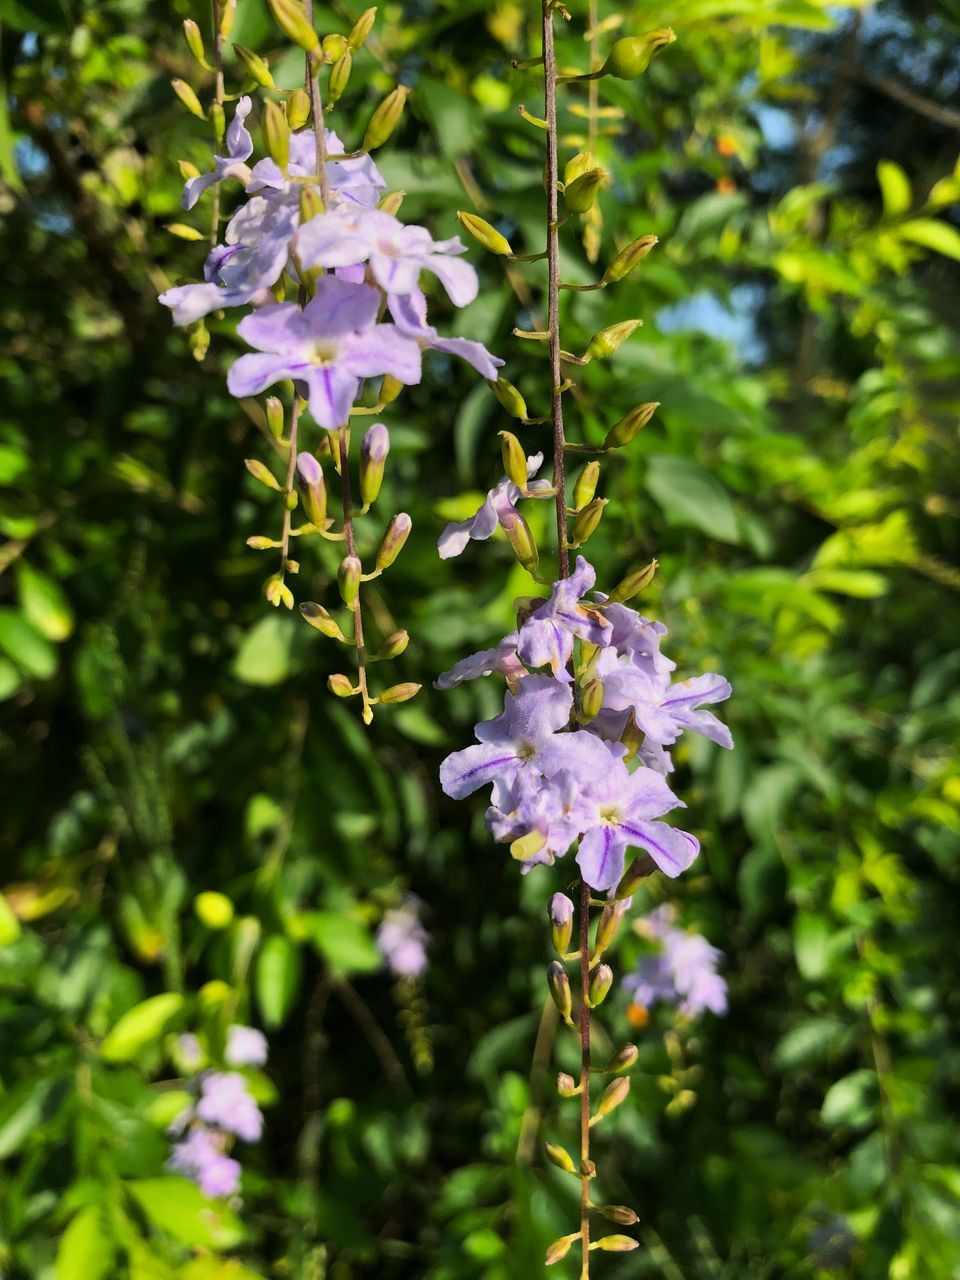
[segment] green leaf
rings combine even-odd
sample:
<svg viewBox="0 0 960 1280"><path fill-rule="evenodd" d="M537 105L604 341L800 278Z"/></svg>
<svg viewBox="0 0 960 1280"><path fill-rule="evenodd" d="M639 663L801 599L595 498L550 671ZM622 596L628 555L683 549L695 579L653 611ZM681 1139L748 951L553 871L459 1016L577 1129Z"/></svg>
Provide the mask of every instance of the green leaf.
<svg viewBox="0 0 960 1280"><path fill-rule="evenodd" d="M18 938L22 932L20 922L11 909L5 897L0 893L0 947L7 946Z"/></svg>
<svg viewBox="0 0 960 1280"><path fill-rule="evenodd" d="M21 687L22 682L21 677L14 664L4 657L0 657L0 702L11 696Z"/></svg>
<svg viewBox="0 0 960 1280"><path fill-rule="evenodd" d="M57 1253L55 1269L56 1280L98 1280L113 1273L115 1243L109 1232L109 1223L99 1204L91 1204L82 1209L75 1215L61 1239Z"/></svg>
<svg viewBox="0 0 960 1280"><path fill-rule="evenodd" d="M894 162L882 159L877 165L877 176L881 191L885 215L893 217L903 214L910 206L912 197L911 184L904 170Z"/></svg>
<svg viewBox="0 0 960 1280"><path fill-rule="evenodd" d="M257 957L255 973L255 987L258 1004L267 1027L272 1029L281 1026L288 1017L299 990L302 976L302 958L299 948L287 936L276 934L267 938L261 947Z"/></svg>
<svg viewBox="0 0 960 1280"><path fill-rule="evenodd" d="M249 1269L235 1259L217 1258L209 1255L195 1258L177 1271L177 1280L262 1280L261 1275Z"/></svg>
<svg viewBox="0 0 960 1280"><path fill-rule="evenodd" d="M25 616L32 626L50 641L59 642L67 639L73 630L74 618L69 602L58 584L50 578L34 569L22 559L17 566L17 584L21 607Z"/></svg>
<svg viewBox="0 0 960 1280"><path fill-rule="evenodd" d="M54 1085L61 1082L37 1077L29 1077L0 1099L0 1159L4 1159L19 1150L29 1136L39 1127L46 1116Z"/></svg>
<svg viewBox="0 0 960 1280"><path fill-rule="evenodd" d="M794 928L794 948L798 968L803 977L811 981L817 981L825 975L828 967L829 951L828 946L831 933L831 923L823 916L805 912L798 915Z"/></svg>
<svg viewBox="0 0 960 1280"><path fill-rule="evenodd" d="M172 992L150 997L125 1013L108 1033L100 1048L101 1056L108 1061L117 1062L133 1060L145 1049L156 1043L164 1033L172 1019L181 1012L185 1004L184 996Z"/></svg>
<svg viewBox="0 0 960 1280"><path fill-rule="evenodd" d="M367 926L352 916L338 912L325 911L311 913L305 918L309 936L333 971L346 975L373 972L383 967L383 959Z"/></svg>
<svg viewBox="0 0 960 1280"><path fill-rule="evenodd" d="M224 1206L205 1197L197 1186L186 1179L171 1176L133 1180L124 1184L145 1215L153 1225L187 1246L222 1249L234 1247L244 1236L237 1216Z"/></svg>
<svg viewBox="0 0 960 1280"><path fill-rule="evenodd" d="M298 621L284 614L272 613L259 620L243 639L234 662L233 675L244 683L260 686L270 686L281 683L291 674L295 667L294 648L297 636Z"/></svg>
<svg viewBox="0 0 960 1280"><path fill-rule="evenodd" d="M928 218L920 218L911 220L900 225L899 232L902 237L954 260L960 260L960 231L944 221Z"/></svg>
<svg viewBox="0 0 960 1280"><path fill-rule="evenodd" d="M646 486L672 524L694 527L721 541L737 544L741 540L735 509L727 491L713 475L698 463L675 455L651 454L648 459Z"/></svg>
<svg viewBox="0 0 960 1280"><path fill-rule="evenodd" d="M774 1062L780 1070L789 1071L824 1059L845 1043L845 1027L838 1019L830 1017L815 1017L804 1021L787 1032L780 1041L774 1053Z"/></svg>
<svg viewBox="0 0 960 1280"><path fill-rule="evenodd" d="M875 1113L876 1077L872 1070L864 1068L853 1072L834 1083L826 1093L821 1111L821 1119L827 1126L846 1125L853 1127L861 1127L870 1122Z"/></svg>
<svg viewBox="0 0 960 1280"><path fill-rule="evenodd" d="M58 663L56 650L17 609L6 607L0 610L0 649L28 676L43 680L48 679L56 672Z"/></svg>

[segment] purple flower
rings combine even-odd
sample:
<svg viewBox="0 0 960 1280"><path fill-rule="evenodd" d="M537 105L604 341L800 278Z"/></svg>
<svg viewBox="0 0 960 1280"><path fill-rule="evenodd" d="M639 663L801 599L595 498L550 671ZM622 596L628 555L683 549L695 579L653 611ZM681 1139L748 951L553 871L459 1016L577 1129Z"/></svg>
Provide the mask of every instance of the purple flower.
<svg viewBox="0 0 960 1280"><path fill-rule="evenodd" d="M182 201L184 210L192 209L204 191L230 177L236 177L245 182L250 179L251 171L245 162L253 152L252 138L245 126L245 121L252 108L252 100L248 95L238 99L233 119L226 132L228 155L224 157L214 156L215 170L190 179L185 184Z"/></svg>
<svg viewBox="0 0 960 1280"><path fill-rule="evenodd" d="M641 767L631 774L621 761L611 760L605 774L582 790L577 806L577 817L583 834L576 859L585 880L594 888L601 891L613 888L623 875L626 849L631 846L646 849L664 874L675 877L692 863L699 852L699 843L693 836L655 820L681 804L659 773Z"/></svg>
<svg viewBox="0 0 960 1280"><path fill-rule="evenodd" d="M350 284L328 275L319 280L316 295L302 310L290 302L268 306L241 321L237 332L261 353L241 356L228 372L228 389L237 397L254 396L273 383L289 378L302 386L317 424L332 430L346 423L363 378L389 373L408 385L420 381L420 349L392 325L376 323L380 295L369 286Z"/></svg>
<svg viewBox="0 0 960 1280"><path fill-rule="evenodd" d="M578 837L580 830L580 815L577 804L580 794L580 784L570 769L562 769L548 780L528 770L520 771L508 782L498 782L495 791L496 804L487 809L486 823L497 841L507 843L534 831L543 838L542 846L523 859L522 869L525 873L538 864L551 865L557 856L563 856Z"/></svg>
<svg viewBox="0 0 960 1280"><path fill-rule="evenodd" d="M504 675L510 687L514 688L519 680L527 674L516 653L518 635L514 632L503 639L497 647L477 652L459 661L448 671L440 675L434 683L437 689L447 690L469 680L484 677L496 671Z"/></svg>
<svg viewBox="0 0 960 1280"><path fill-rule="evenodd" d="M188 1177L197 1182L204 1194L212 1198L228 1197L237 1193L240 1183L241 1165L224 1153L220 1136L201 1126L195 1126L172 1149L168 1163L171 1169Z"/></svg>
<svg viewBox="0 0 960 1280"><path fill-rule="evenodd" d="M216 1126L249 1142L257 1142L262 1135L263 1116L248 1090L247 1082L243 1076L235 1072L213 1072L203 1077L201 1084L201 1096L196 1107L196 1116L207 1124Z"/></svg>
<svg viewBox="0 0 960 1280"><path fill-rule="evenodd" d="M543 602L521 627L519 634L518 653L523 662L535 668L549 664L556 673L564 668L572 656L574 636L601 645L608 643L612 627L595 606L581 604L580 600L595 584L595 571L582 556L578 556L574 573L554 584L549 600Z"/></svg>
<svg viewBox="0 0 960 1280"><path fill-rule="evenodd" d="M392 973L399 977L417 977L427 968L426 948L429 937L418 917L417 910L419 903L411 894L402 906L387 911L378 929L376 937L377 944Z"/></svg>
<svg viewBox="0 0 960 1280"><path fill-rule="evenodd" d="M258 1029L233 1024L228 1031L226 1048L224 1057L228 1065L237 1067L248 1066L262 1066L267 1062L268 1046L265 1036Z"/></svg>
<svg viewBox="0 0 960 1280"><path fill-rule="evenodd" d="M612 646L598 656L594 670L604 684L604 711L632 713L637 725L650 742L663 746L673 744L685 729L699 733L726 748L732 748L733 742L729 729L710 712L699 709L701 704L719 702L731 697L732 689L728 681L718 674L709 673L671 685L667 671L654 672L649 665L637 665L637 657L630 655L619 657ZM648 661L641 657L641 664Z"/></svg>
<svg viewBox="0 0 960 1280"><path fill-rule="evenodd" d="M392 318L401 332L417 341L421 348L439 351L462 358L487 380L494 381L498 375L497 370L505 364L502 359L495 357L479 342L461 337L441 338L436 329L427 323L426 299L418 287L406 294L400 295L393 293L388 296L388 305Z"/></svg>
<svg viewBox="0 0 960 1280"><path fill-rule="evenodd" d="M316 175L316 142L312 129L306 129L290 135L290 161L286 177L273 159L265 158L254 165L247 189L250 193L266 190L271 194L293 194L298 202L301 184L289 180ZM347 160L327 160L327 180L333 199L346 205L374 206L378 200L377 192L387 186L385 181L371 158L367 155ZM342 142L334 131L326 130L325 135L325 150L328 155L341 155L345 152Z"/></svg>
<svg viewBox="0 0 960 1280"><path fill-rule="evenodd" d="M438 540L439 558L447 559L460 555L470 540L488 540L499 525L503 525L518 514L515 504L521 496L521 490L505 475L487 495L483 503L474 516L466 520L448 524ZM536 475L543 461L543 453L527 456L527 468L528 480ZM539 481L530 487L531 494L552 488L547 481Z"/></svg>
<svg viewBox="0 0 960 1280"><path fill-rule="evenodd" d="M440 778L444 793L459 800L488 783L495 783L494 803L499 809L510 802L510 785L527 777L534 783L567 769L578 781L600 779L616 760L615 749L586 731L561 732L569 723L573 699L569 686L548 677L529 676L520 681L516 693L506 693L503 715L474 726L478 744L449 755L441 765Z"/></svg>
<svg viewBox="0 0 960 1280"><path fill-rule="evenodd" d="M632 992L634 1002L646 1008L657 1002L676 1004L685 1016L693 1018L708 1010L716 1014L724 1014L727 1008L727 984L716 971L723 954L699 934L676 928L673 924L673 914L669 907L660 907L639 924L642 931L660 942L659 954L643 957L635 973L624 978L624 987Z"/></svg>

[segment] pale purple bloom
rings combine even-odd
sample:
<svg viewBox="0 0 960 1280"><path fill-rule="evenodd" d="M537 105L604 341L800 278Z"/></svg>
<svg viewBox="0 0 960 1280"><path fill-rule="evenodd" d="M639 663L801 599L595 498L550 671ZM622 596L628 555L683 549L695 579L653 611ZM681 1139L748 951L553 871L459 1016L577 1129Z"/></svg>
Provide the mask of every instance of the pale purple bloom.
<svg viewBox="0 0 960 1280"><path fill-rule="evenodd" d="M241 1074L234 1072L212 1072L202 1078L201 1085L201 1096L196 1107L196 1116L206 1124L214 1125L249 1142L257 1142L262 1135L263 1117L255 1101L248 1091L247 1081Z"/></svg>
<svg viewBox="0 0 960 1280"><path fill-rule="evenodd" d="M434 683L437 689L447 690L469 680L484 677L496 671L504 675L511 688L527 674L516 653L518 635L515 631L503 639L496 647L481 651L460 660L449 670L441 674Z"/></svg>
<svg viewBox="0 0 960 1280"><path fill-rule="evenodd" d="M254 396L276 382L290 378L303 388L317 425L335 430L346 423L364 378L389 373L408 385L420 381L420 349L392 325L376 323L380 295L369 286L350 284L328 275L319 280L316 295L302 310L291 302L265 307L241 321L237 332L260 352L239 357L228 373L228 388L235 397Z"/></svg>
<svg viewBox="0 0 960 1280"><path fill-rule="evenodd" d="M377 931L376 940L379 948L393 974L399 977L417 977L427 968L426 946L430 938L418 917L418 901L411 894L402 906L387 911Z"/></svg>
<svg viewBox="0 0 960 1280"><path fill-rule="evenodd" d="M571 899L562 893L557 892L552 896L549 906L549 917L552 923L558 925L566 925L572 921L574 913L574 905Z"/></svg>
<svg viewBox="0 0 960 1280"><path fill-rule="evenodd" d="M488 540L499 525L503 525L518 514L515 504L522 495L520 488L505 476L488 492L483 503L474 516L466 520L448 524L438 540L439 558L447 559L460 555L470 540ZM535 476L543 461L542 452L526 457L528 480ZM529 487L531 496L541 491L551 489L548 481L538 481Z"/></svg>
<svg viewBox="0 0 960 1280"><path fill-rule="evenodd" d="M612 627L595 605L581 605L580 600L595 584L595 571L584 557L578 555L574 572L554 584L551 594L522 625L519 634L518 653L523 662L532 667L550 665L555 672L562 670L570 660L575 636L599 645L607 644Z"/></svg>
<svg viewBox="0 0 960 1280"><path fill-rule="evenodd" d="M232 1025L228 1030L226 1047L224 1057L228 1065L236 1067L249 1066L264 1066L267 1060L268 1046L265 1036L257 1029L240 1025Z"/></svg>
<svg viewBox="0 0 960 1280"><path fill-rule="evenodd" d="M720 702L730 697L732 692L729 682L718 674L709 673L671 685L668 672L655 673L636 664L634 655L618 657L615 649L609 646L598 656L594 670L603 683L604 692L603 707L605 711L632 713L638 727L651 742L664 746L674 743L685 729L699 733L726 748L732 748L733 742L729 729L710 712L700 709L701 704Z"/></svg>
<svg viewBox="0 0 960 1280"><path fill-rule="evenodd" d="M300 184L289 180L316 175L316 140L312 129L305 129L290 135L290 160L286 177L275 162L269 157L261 160L254 166L247 189L251 193L265 190L270 194L291 194L299 200ZM386 187L386 182L370 156L366 155L347 160L327 160L327 181L335 208L341 202L345 205L375 206L378 198L377 192ZM344 147L336 132L325 130L325 150L328 155L343 155Z"/></svg>
<svg viewBox="0 0 960 1280"><path fill-rule="evenodd" d="M571 769L562 769L548 780L529 770L518 771L511 779L497 782L494 794L495 804L487 810L485 822L498 842L512 841L534 831L543 837L543 844L537 851L523 859L522 868L525 872L540 864L552 865L556 857L564 855L580 834L580 813L576 805L580 795L580 784Z"/></svg>
<svg viewBox="0 0 960 1280"><path fill-rule="evenodd" d="M479 342L461 337L441 338L435 328L427 323L426 298L418 287L406 294L400 295L393 293L389 295L388 304L391 316L402 333L416 340L422 348L453 355L463 359L487 380L494 381L505 361L494 356Z"/></svg>
<svg viewBox="0 0 960 1280"><path fill-rule="evenodd" d="M245 182L249 180L251 171L245 162L253 152L253 141L244 121L252 108L252 99L245 95L238 100L233 119L226 132L226 140L228 153L226 157L214 156L215 170L188 180L185 185L182 201L184 210L192 209L204 191L229 177L236 177Z"/></svg>
<svg viewBox="0 0 960 1280"><path fill-rule="evenodd" d="M727 1008L727 984L716 971L723 954L700 934L676 928L673 924L673 914L667 906L651 913L640 925L641 931L660 942L659 954L644 957L635 973L624 978L624 987L633 993L634 1002L645 1007L661 1002L675 1004L685 1016L693 1018L708 1010L716 1014L724 1014Z"/></svg>
<svg viewBox="0 0 960 1280"><path fill-rule="evenodd" d="M223 1149L221 1136L201 1126L195 1126L173 1147L167 1164L171 1169L190 1178L199 1185L204 1194L212 1198L228 1197L237 1193L240 1184L241 1166L237 1161L226 1155Z"/></svg>

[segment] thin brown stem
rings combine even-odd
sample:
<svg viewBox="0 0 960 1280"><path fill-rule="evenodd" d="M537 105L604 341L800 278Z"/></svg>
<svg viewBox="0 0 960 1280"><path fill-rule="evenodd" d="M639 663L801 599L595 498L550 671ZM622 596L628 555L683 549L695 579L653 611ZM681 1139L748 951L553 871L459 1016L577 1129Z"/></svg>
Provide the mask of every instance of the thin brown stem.
<svg viewBox="0 0 960 1280"><path fill-rule="evenodd" d="M582 1257L581 1280L589 1280L589 1228L590 1180L587 1175L590 1156L590 1095L591 1037L589 996L590 952L589 928L591 892L587 882L582 880L579 928L581 990L580 995L579 1023L581 1047L580 1108L580 1122L581 1190L580 1215Z"/></svg>
<svg viewBox="0 0 960 1280"><path fill-rule="evenodd" d="M356 557L356 548L354 535L352 498L347 440L347 429L345 425L339 432L339 453L343 523L347 555ZM359 593L351 608L354 625L354 638L358 667L358 680L362 701L362 716L364 723L369 724L373 717L372 707L369 699L366 668L366 653Z"/></svg>
<svg viewBox="0 0 960 1280"><path fill-rule="evenodd" d="M321 198L325 208L329 201L329 185L326 164L327 160L323 111L319 88L319 63L314 67L308 54L306 61L305 86L310 98L312 120L316 144L316 162ZM313 0L305 0L305 11L308 22L313 23Z"/></svg>
<svg viewBox="0 0 960 1280"><path fill-rule="evenodd" d="M221 140L217 132L225 96L225 86L223 68L223 36L221 30L222 16L222 7L221 0L212 0L215 82L215 104L221 109L214 113L216 121L214 142L217 153ZM212 198L210 241L215 247L219 239L220 207L221 207L220 184L215 183Z"/></svg>

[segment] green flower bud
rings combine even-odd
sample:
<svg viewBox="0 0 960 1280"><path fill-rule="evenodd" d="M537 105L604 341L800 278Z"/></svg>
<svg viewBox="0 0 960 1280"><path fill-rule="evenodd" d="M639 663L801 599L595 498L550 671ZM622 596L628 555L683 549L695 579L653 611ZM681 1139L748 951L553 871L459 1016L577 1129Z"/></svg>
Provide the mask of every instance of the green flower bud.
<svg viewBox="0 0 960 1280"><path fill-rule="evenodd" d="M348 51L348 42L346 37L338 33L331 33L323 38L321 45L325 60L330 63L334 63Z"/></svg>
<svg viewBox="0 0 960 1280"><path fill-rule="evenodd" d="M284 406L278 397L272 396L265 401L265 413L268 426L273 436L278 440L282 438L284 429Z"/></svg>
<svg viewBox="0 0 960 1280"><path fill-rule="evenodd" d="M608 431L602 446L607 449L623 447L631 442L636 436L649 422L659 406L660 402L649 402L636 407L631 410Z"/></svg>
<svg viewBox="0 0 960 1280"><path fill-rule="evenodd" d="M266 61L253 51L239 44L234 44L233 48L250 78L257 84L265 88L274 88L274 81Z"/></svg>
<svg viewBox="0 0 960 1280"><path fill-rule="evenodd" d="M581 689L580 700L580 718L583 723L587 723L593 720L599 713L602 708L604 695L603 684L599 677L593 676L585 682Z"/></svg>
<svg viewBox="0 0 960 1280"><path fill-rule="evenodd" d="M383 660L393 659L401 655L408 647L410 638L407 630L400 630L393 633L383 641L376 656Z"/></svg>
<svg viewBox="0 0 960 1280"><path fill-rule="evenodd" d="M176 79L171 82L174 92L186 108L199 119L206 120L207 116L194 90L184 80Z"/></svg>
<svg viewBox="0 0 960 1280"><path fill-rule="evenodd" d="M205 50L201 33L198 25L193 19L186 19L183 23L183 32L189 51L201 65L206 65Z"/></svg>
<svg viewBox="0 0 960 1280"><path fill-rule="evenodd" d="M560 1072L557 1077L557 1091L559 1096L567 1098L575 1096L580 1092L579 1087L573 1077L566 1073Z"/></svg>
<svg viewBox="0 0 960 1280"><path fill-rule="evenodd" d="M593 336L585 353L585 359L601 359L611 357L619 348L642 324L642 320L630 320L617 323L602 330Z"/></svg>
<svg viewBox="0 0 960 1280"><path fill-rule="evenodd" d="M395 685L388 688L379 694L377 701L382 704L395 704L404 702L413 698L422 688L421 684L407 682Z"/></svg>
<svg viewBox="0 0 960 1280"><path fill-rule="evenodd" d="M381 405L385 406L395 401L403 390L404 384L392 375L384 374L378 399Z"/></svg>
<svg viewBox="0 0 960 1280"><path fill-rule="evenodd" d="M234 906L230 899L221 893L209 891L198 894L194 901L194 909L199 920L208 928L216 930L224 929L232 922L234 915Z"/></svg>
<svg viewBox="0 0 960 1280"><path fill-rule="evenodd" d="M298 0L267 0L271 12L277 24L284 33L307 53L316 53L320 47L320 40L312 25L308 20L304 9Z"/></svg>
<svg viewBox="0 0 960 1280"><path fill-rule="evenodd" d="M484 219L474 214L463 211L457 211L457 217L464 230L481 244L485 248L498 255L509 256L513 252L508 240L488 222Z"/></svg>
<svg viewBox="0 0 960 1280"><path fill-rule="evenodd" d="M594 955L598 956L603 954L613 943L627 909L627 903L618 901L609 902L603 907L598 924L594 947Z"/></svg>
<svg viewBox="0 0 960 1280"><path fill-rule="evenodd" d="M181 160L177 162L179 171L182 177L185 181L200 176L200 171L198 167L189 161Z"/></svg>
<svg viewBox="0 0 960 1280"><path fill-rule="evenodd" d="M292 593L286 585L280 575L273 575L265 585L264 594L268 602L276 608L282 603L287 609L292 609L294 603Z"/></svg>
<svg viewBox="0 0 960 1280"><path fill-rule="evenodd" d="M348 677L342 674L331 674L328 678L327 684L331 693L338 697L344 698L352 696L357 692Z"/></svg>
<svg viewBox="0 0 960 1280"><path fill-rule="evenodd" d="M631 599L649 586L653 579L658 567L658 561L654 560L643 566L638 566L630 570L610 594L609 601L613 603L621 603Z"/></svg>
<svg viewBox="0 0 960 1280"><path fill-rule="evenodd" d="M291 131L296 131L302 128L310 118L311 108L310 96L305 89L298 88L289 95L286 102L286 116Z"/></svg>
<svg viewBox="0 0 960 1280"><path fill-rule="evenodd" d="M265 536L252 536L247 538L246 544L249 548L257 550L265 550L277 548L282 545L279 541Z"/></svg>
<svg viewBox="0 0 960 1280"><path fill-rule="evenodd" d="M311 626L327 637L342 641L346 639L340 627L335 620L323 606L313 602L302 602L299 608L302 618Z"/></svg>
<svg viewBox="0 0 960 1280"><path fill-rule="evenodd" d="M263 137L266 150L282 171L286 172L290 156L290 127L283 110L275 103L269 100L264 103L262 126Z"/></svg>
<svg viewBox="0 0 960 1280"><path fill-rule="evenodd" d="M225 132L225 113L222 104L218 102L211 103L209 111L209 119L213 126L218 145L222 143Z"/></svg>
<svg viewBox="0 0 960 1280"><path fill-rule="evenodd" d="M332 107L339 101L347 87L352 69L352 55L349 49L346 49L342 56L337 59L330 71L328 85L327 106Z"/></svg>
<svg viewBox="0 0 960 1280"><path fill-rule="evenodd" d="M566 207L570 212L580 214L586 213L595 203L600 191L607 181L607 175L605 170L599 167L588 171L579 177L564 190L564 200Z"/></svg>
<svg viewBox="0 0 960 1280"><path fill-rule="evenodd" d="M645 235L633 241L616 256L608 266L603 277L604 283L609 284L616 283L622 280L632 272L647 255L658 242L658 237L654 235Z"/></svg>
<svg viewBox="0 0 960 1280"><path fill-rule="evenodd" d="M499 403L511 416L523 421L527 420L528 412L526 402L515 386L503 377L499 377L493 382L489 383Z"/></svg>
<svg viewBox="0 0 960 1280"><path fill-rule="evenodd" d="M246 459L244 464L249 474L260 483L275 491L281 491L281 485L265 465L257 459Z"/></svg>
<svg viewBox="0 0 960 1280"><path fill-rule="evenodd" d="M396 217L405 197L405 191L398 191L387 194L383 197L378 204L377 208Z"/></svg>
<svg viewBox="0 0 960 1280"><path fill-rule="evenodd" d="M602 1094L596 1110L590 1121L591 1125L610 1114L624 1102L630 1092L631 1082L628 1077L620 1076L609 1083Z"/></svg>
<svg viewBox="0 0 960 1280"><path fill-rule="evenodd" d="M575 1173L576 1167L572 1158L566 1150L557 1144L550 1143L546 1143L544 1147L547 1157L555 1166L568 1173Z"/></svg>
<svg viewBox="0 0 960 1280"><path fill-rule="evenodd" d="M233 29L235 18L237 0L226 0L222 8L220 23L220 34L225 38L229 37Z"/></svg>
<svg viewBox="0 0 960 1280"><path fill-rule="evenodd" d="M347 39L347 43L351 50L355 51L364 45L374 25L377 10L375 6L366 10L358 19L349 33Z"/></svg>
<svg viewBox="0 0 960 1280"><path fill-rule="evenodd" d="M574 506L578 511L588 505L594 497L600 474L600 463L595 460L588 463L580 473L575 483L573 492Z"/></svg>
<svg viewBox="0 0 960 1280"><path fill-rule="evenodd" d="M578 513L574 522L573 533L573 541L580 544L585 543L597 529L601 520L604 508L608 503L609 499L594 499Z"/></svg>
<svg viewBox="0 0 960 1280"><path fill-rule="evenodd" d="M615 42L602 68L602 73L626 80L637 78L645 72L654 56L662 49L676 41L676 36L671 28L652 30L638 37L623 37Z"/></svg>
<svg viewBox="0 0 960 1280"><path fill-rule="evenodd" d="M558 961L554 961L547 968L547 979L550 993L559 1012L564 1021L569 1021L572 1010L572 995L569 978L562 964Z"/></svg>
<svg viewBox="0 0 960 1280"><path fill-rule="evenodd" d="M322 530L326 527L327 499L323 470L315 456L308 452L302 452L298 455L296 467L298 483L300 487L304 509L310 524Z"/></svg>
<svg viewBox="0 0 960 1280"><path fill-rule="evenodd" d="M501 524L520 564L532 574L536 573L539 561L537 546L531 530L523 516L518 512L511 513L507 512L501 518Z"/></svg>
<svg viewBox="0 0 960 1280"><path fill-rule="evenodd" d="M385 470L385 462L389 452L390 440L387 428L379 423L371 426L364 435L361 445L360 474L360 491L363 504L368 507L376 500L381 488Z"/></svg>
<svg viewBox="0 0 960 1280"><path fill-rule="evenodd" d="M509 479L522 490L526 490L527 480L527 469L526 456L518 438L510 432L502 431L498 433L501 439L501 448L504 470Z"/></svg>
<svg viewBox="0 0 960 1280"><path fill-rule="evenodd" d="M574 905L570 898L559 892L552 896L549 906L549 914L551 925L551 935L554 948L560 955L565 954L569 949L572 938L574 911Z"/></svg>
<svg viewBox="0 0 960 1280"><path fill-rule="evenodd" d="M584 151L576 154L565 164L564 175L564 184L568 186L573 184L576 180L595 167L593 161L592 152Z"/></svg>
<svg viewBox="0 0 960 1280"><path fill-rule="evenodd" d="M591 1008L599 1006L605 999L612 987L613 981L613 972L608 964L600 964L590 973L588 1001Z"/></svg>
<svg viewBox="0 0 960 1280"><path fill-rule="evenodd" d="M604 1218L620 1225L635 1225L639 1220L638 1214L628 1206L618 1205L599 1206L599 1211Z"/></svg>
<svg viewBox="0 0 960 1280"><path fill-rule="evenodd" d="M398 513L390 521L385 532L377 555L376 568L380 570L387 568L394 563L401 551L409 535L412 525L411 517L406 513Z"/></svg>
<svg viewBox="0 0 960 1280"><path fill-rule="evenodd" d="M369 151L382 146L393 134L400 122L409 90L406 86L399 85L385 98L374 111L367 126L362 143L362 149Z"/></svg>
<svg viewBox="0 0 960 1280"><path fill-rule="evenodd" d="M613 1252L626 1252L634 1250L639 1247L638 1241L628 1236L616 1234L604 1237L595 1242L595 1247L602 1251Z"/></svg>
<svg viewBox="0 0 960 1280"><path fill-rule="evenodd" d="M165 224L165 230L176 237L184 240L193 242L206 239L205 234L197 229L186 224L178 223Z"/></svg>
<svg viewBox="0 0 960 1280"><path fill-rule="evenodd" d="M341 598L348 607L352 607L358 599L362 567L361 561L355 555L347 555L342 561L338 570L338 582Z"/></svg>
<svg viewBox="0 0 960 1280"><path fill-rule="evenodd" d="M545 1258L545 1265L553 1265L566 1257L573 1243L581 1237L580 1231L560 1237L552 1242L546 1251Z"/></svg>
<svg viewBox="0 0 960 1280"><path fill-rule="evenodd" d="M325 211L322 196L317 188L310 186L303 186L300 190L299 198L300 214L300 225L304 225L312 219Z"/></svg>

